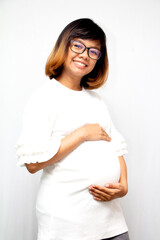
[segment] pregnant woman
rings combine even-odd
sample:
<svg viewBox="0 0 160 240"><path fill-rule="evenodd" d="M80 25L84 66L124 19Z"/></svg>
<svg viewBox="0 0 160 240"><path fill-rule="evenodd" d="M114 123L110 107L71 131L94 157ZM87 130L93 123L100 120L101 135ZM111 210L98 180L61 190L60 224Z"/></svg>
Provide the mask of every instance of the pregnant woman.
<svg viewBox="0 0 160 240"><path fill-rule="evenodd" d="M118 198L125 196L127 193L127 173L125 161L123 155L127 152L125 143L123 138L115 129L106 106L99 94L92 90L101 87L106 81L108 74L108 61L106 45L106 36L102 29L95 23L91 19L83 18L74 21L67 25L61 33L46 63L46 74L51 80L44 84L35 91L27 105L24 114L24 124L22 133L17 144L18 166L26 166L30 173L35 173L43 168L38 194L36 206L38 225L38 240L100 240L102 239L129 240L128 229L121 209L119 205Z"/></svg>

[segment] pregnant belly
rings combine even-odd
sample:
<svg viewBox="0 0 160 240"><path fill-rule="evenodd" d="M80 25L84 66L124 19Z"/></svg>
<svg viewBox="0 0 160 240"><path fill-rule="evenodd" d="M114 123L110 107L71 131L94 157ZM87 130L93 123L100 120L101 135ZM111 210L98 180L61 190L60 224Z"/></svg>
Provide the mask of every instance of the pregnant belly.
<svg viewBox="0 0 160 240"><path fill-rule="evenodd" d="M93 184L97 184L103 186L107 183L114 182L118 182L120 175L120 167L119 160L114 151L111 142L101 141L89 141L83 143L66 157L52 166L46 168L43 173L40 187L37 200L37 210L41 212L46 212L62 218L67 218L71 217L71 219L78 218L86 218L83 216L92 216L93 211L99 212L103 209L99 208L99 204L94 200L92 195L88 192L88 187ZM109 205L105 205L105 209ZM111 211L108 209L109 213Z"/></svg>
<svg viewBox="0 0 160 240"><path fill-rule="evenodd" d="M68 183L75 183L76 189L79 184L87 187L91 184L96 184L103 185L110 182L118 182L120 175L120 166L118 157L116 155L111 142L108 142L101 140L97 141L88 141L84 142L67 156L60 161L55 165L54 169L48 168L47 171L52 175L56 182L67 184Z"/></svg>

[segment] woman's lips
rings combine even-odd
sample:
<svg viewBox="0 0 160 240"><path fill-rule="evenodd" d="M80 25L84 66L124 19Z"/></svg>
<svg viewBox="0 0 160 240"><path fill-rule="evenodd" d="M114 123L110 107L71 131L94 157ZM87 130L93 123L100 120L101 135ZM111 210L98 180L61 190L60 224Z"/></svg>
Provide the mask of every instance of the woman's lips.
<svg viewBox="0 0 160 240"><path fill-rule="evenodd" d="M87 67L88 66L84 63L79 61L73 60L73 61L76 66L77 67L81 69L83 69Z"/></svg>

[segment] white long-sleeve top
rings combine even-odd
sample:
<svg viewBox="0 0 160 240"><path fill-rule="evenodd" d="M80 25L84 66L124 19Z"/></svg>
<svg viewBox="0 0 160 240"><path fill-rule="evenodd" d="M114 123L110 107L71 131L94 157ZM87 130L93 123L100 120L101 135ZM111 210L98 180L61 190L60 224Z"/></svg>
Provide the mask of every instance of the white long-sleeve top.
<svg viewBox="0 0 160 240"><path fill-rule="evenodd" d="M117 199L107 202L99 202L93 199L93 196L88 192L88 187L93 184L98 184L103 186L107 183L114 182L118 182L120 177L120 165L118 157L127 153L125 141L121 134L117 132L112 122L105 103L95 91L82 88L82 91L77 91L70 89L54 79L44 84L35 91L27 105L24 114L23 123L23 130L17 144L18 166L22 166L26 163L44 162L50 159L57 153L61 143L61 139L80 127L87 123L99 123L112 138L112 142L107 142L103 140L93 141L85 141L69 154L58 162L47 167L43 170L36 204L38 224L38 240L97 240L114 236L126 232L128 229L121 209Z"/></svg>

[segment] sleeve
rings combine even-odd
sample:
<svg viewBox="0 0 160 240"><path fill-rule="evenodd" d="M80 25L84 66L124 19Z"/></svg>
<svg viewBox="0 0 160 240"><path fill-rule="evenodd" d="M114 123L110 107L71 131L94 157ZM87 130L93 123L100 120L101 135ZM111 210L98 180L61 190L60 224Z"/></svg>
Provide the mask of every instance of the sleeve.
<svg viewBox="0 0 160 240"><path fill-rule="evenodd" d="M43 162L47 161L53 157L58 151L61 144L61 140L58 136L54 136L54 132L52 132L52 128L56 118L56 113L51 119L49 112L49 105L47 101L45 96L40 91L36 91L32 96L26 106L23 117L23 129L21 134L16 145L16 149L18 158L17 166L25 166L25 163L30 163Z"/></svg>
<svg viewBox="0 0 160 240"><path fill-rule="evenodd" d="M126 146L127 148L127 145L123 136L118 132L113 123L110 115L106 104L105 104L104 100L101 99L101 103L102 103L103 110L105 113L105 120L107 124L106 125L106 129L107 135L108 133L111 138L112 144L112 145L117 155L117 156L121 156L127 154L128 152Z"/></svg>
<svg viewBox="0 0 160 240"><path fill-rule="evenodd" d="M128 152L126 146L127 148L127 145L124 138L115 128L113 124L112 120L110 120L110 138L111 136L113 146L116 152L117 156L121 156L127 154Z"/></svg>

